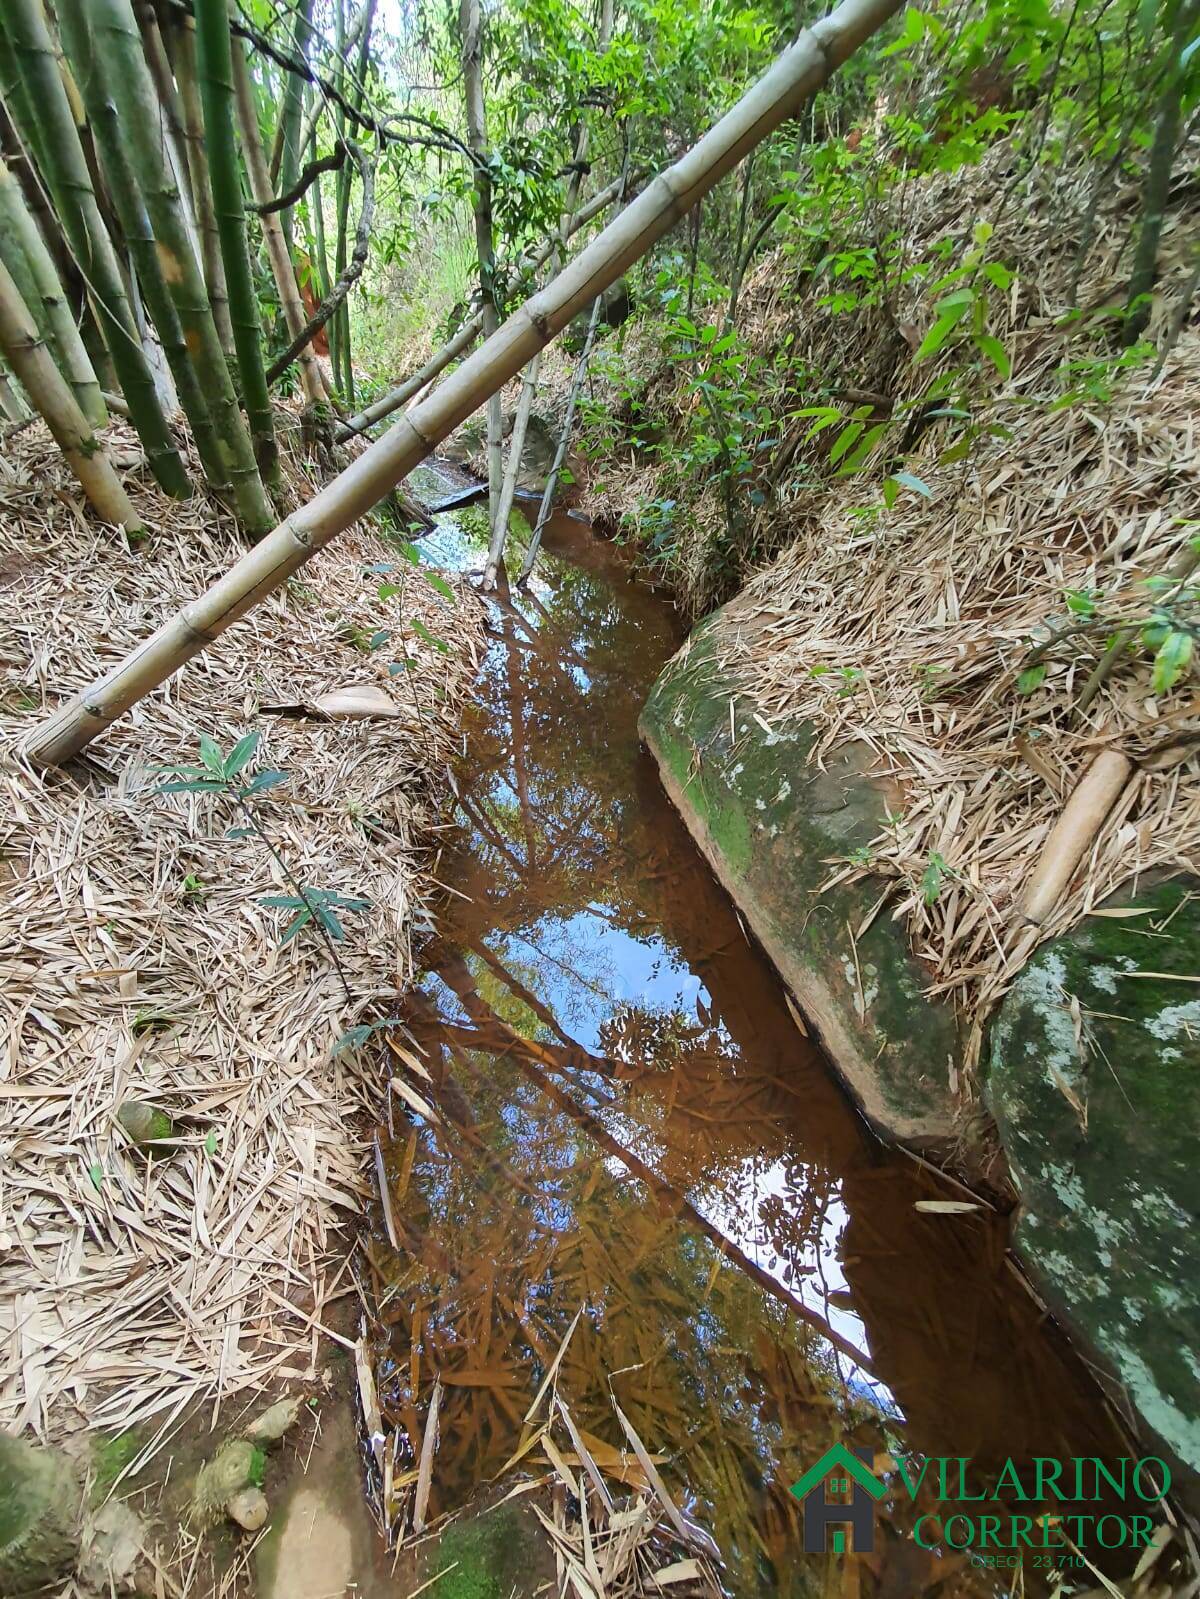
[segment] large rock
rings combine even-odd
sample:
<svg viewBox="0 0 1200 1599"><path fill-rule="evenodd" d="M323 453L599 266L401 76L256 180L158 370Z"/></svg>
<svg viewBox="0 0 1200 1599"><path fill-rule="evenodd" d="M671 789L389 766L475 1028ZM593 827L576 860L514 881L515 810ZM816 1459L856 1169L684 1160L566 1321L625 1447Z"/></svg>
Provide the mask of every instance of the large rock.
<svg viewBox="0 0 1200 1599"><path fill-rule="evenodd" d="M1036 953L1009 991L992 1026L987 1094L1021 1197L1014 1242L1053 1306L1107 1360L1149 1430L1180 1461L1200 1472L1200 1366L1196 1357L1200 1322L1200 1169L1195 1156L1200 1115L1200 882L1177 877L1111 903L1103 910L1145 907L1145 916L1092 916Z"/></svg>
<svg viewBox="0 0 1200 1599"><path fill-rule="evenodd" d="M883 823L887 795L868 771L872 758L864 748L849 745L820 767L810 761L813 731L805 724L771 733L755 718L746 697L735 692L714 648L720 612L699 626L658 678L643 712L639 729L659 764L664 785L698 844L821 1036L825 1047L869 1119L884 1133L909 1143L946 1147L957 1132L950 1081L962 1045L953 1012L924 996L925 975L908 952L903 931L885 913L859 932L878 896L878 885L859 881L819 894L835 860L868 843Z"/></svg>
<svg viewBox="0 0 1200 1599"><path fill-rule="evenodd" d="M73 1566L79 1547L82 1487L74 1465L59 1451L38 1446L7 1434L0 1434L0 1595L8 1597L28 1594L62 1577Z"/></svg>

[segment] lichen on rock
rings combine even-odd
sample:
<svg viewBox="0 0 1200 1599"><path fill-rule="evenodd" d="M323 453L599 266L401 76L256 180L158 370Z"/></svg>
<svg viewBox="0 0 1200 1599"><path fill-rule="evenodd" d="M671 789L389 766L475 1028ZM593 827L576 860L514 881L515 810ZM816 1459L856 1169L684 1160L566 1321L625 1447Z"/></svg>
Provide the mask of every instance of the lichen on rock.
<svg viewBox="0 0 1200 1599"><path fill-rule="evenodd" d="M992 1024L986 1093L1020 1192L1015 1244L1056 1309L1105 1357L1146 1426L1179 1463L1200 1472L1200 1370L1192 1352L1200 1319L1200 1177L1193 1149L1200 1110L1200 1005L1193 996L1200 951L1200 884L1174 877L1107 904L1103 910L1143 910L1142 916L1093 916L1037 952L1016 980Z"/></svg>

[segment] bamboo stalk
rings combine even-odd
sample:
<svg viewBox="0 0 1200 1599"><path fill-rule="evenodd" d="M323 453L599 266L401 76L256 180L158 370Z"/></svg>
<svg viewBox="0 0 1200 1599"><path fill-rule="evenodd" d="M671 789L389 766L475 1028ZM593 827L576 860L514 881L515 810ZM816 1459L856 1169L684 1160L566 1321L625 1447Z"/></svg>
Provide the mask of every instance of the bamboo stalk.
<svg viewBox="0 0 1200 1599"><path fill-rule="evenodd" d="M144 446L152 473L168 493L185 498L192 490L159 401L150 364L140 342L123 283L120 265L100 212L75 121L38 0L4 0L3 25L15 53L25 91L24 103L32 121L26 131L41 163L59 217L95 305L120 385L130 407L130 418ZM22 99L10 106L20 121Z"/></svg>
<svg viewBox="0 0 1200 1599"><path fill-rule="evenodd" d="M480 0L460 0L459 23L461 36L468 140L474 164L473 209L481 298L482 333L485 340L494 335L499 323L492 211L492 198L482 73L482 16ZM486 415L487 463L490 526L496 525L502 484L502 396L498 390L488 397Z"/></svg>
<svg viewBox="0 0 1200 1599"><path fill-rule="evenodd" d="M294 184L301 160L300 131L303 113L305 82L297 73L288 73L285 84L283 102L279 113L280 151L279 179L281 191L286 192ZM311 20L313 0L296 0L293 10L292 54L300 63L307 63L308 50L313 31ZM280 218L280 225L290 253L293 241L293 210L290 206L283 209Z"/></svg>
<svg viewBox="0 0 1200 1599"><path fill-rule="evenodd" d="M526 368L510 440L508 461L491 530L491 538L482 584L486 592L495 587L506 541L528 426L539 383L542 355L540 350ZM589 131L586 119L581 118L575 142L572 173L570 177L555 244L551 255L550 276L557 272L576 207L589 145ZM597 45L601 55L607 51L611 39L612 0L606 0L602 6ZM598 301L589 328L589 347L595 331ZM628 153L620 179L624 183L628 170Z"/></svg>
<svg viewBox="0 0 1200 1599"><path fill-rule="evenodd" d="M343 424L337 435L339 443L362 432L395 412L437 376L478 338L482 328L482 311L467 320L453 337L412 376ZM572 221L568 236L577 232L615 201L620 192L622 180L618 178L578 209ZM518 272L535 272L550 259L559 243L556 234L538 250L517 262Z"/></svg>
<svg viewBox="0 0 1200 1599"><path fill-rule="evenodd" d="M1092 844L1134 769L1133 762L1120 751L1102 750L1088 768L1068 800L1044 844L1023 897L1023 913L1030 922L1041 924L1057 903L1083 857Z"/></svg>
<svg viewBox="0 0 1200 1599"><path fill-rule="evenodd" d="M251 75L244 50L236 45L231 50L232 82L246 168L253 200L258 207L268 206L274 197L258 125ZM304 327L305 315L292 261L277 213L263 210L261 217L263 233L289 336L294 339ZM327 404L328 396L313 349L308 344L299 356L301 384L307 404Z"/></svg>
<svg viewBox="0 0 1200 1599"><path fill-rule="evenodd" d="M0 349L35 407L41 414L90 503L101 518L134 534L143 531L143 525L133 508L103 446L99 443L68 385L55 364L7 268L0 261Z"/></svg>
<svg viewBox="0 0 1200 1599"><path fill-rule="evenodd" d="M18 389L14 388L7 371L0 369L0 414L6 421L23 425L30 418L31 414Z"/></svg>
<svg viewBox="0 0 1200 1599"><path fill-rule="evenodd" d="M529 421L537 391L543 352L539 349L525 368L521 391L510 437L508 459L497 502L488 553L482 580L482 588L487 592L495 588L506 541Z"/></svg>
<svg viewBox="0 0 1200 1599"><path fill-rule="evenodd" d="M276 518L261 480L216 329L197 257L183 217L178 186L162 145L157 97L141 47L140 37L129 0L59 0L61 21L82 79L89 112L95 125L104 129L103 164L137 268L146 304L157 329L209 482L218 495L228 494L247 533L254 538L268 532ZM119 114L114 85L121 84Z"/></svg>
<svg viewBox="0 0 1200 1599"><path fill-rule="evenodd" d="M202 110L202 125L207 147L202 165L197 160L197 181L206 188L212 183L209 202L217 238L217 261L229 319L247 417L260 470L268 483L275 484L279 479L278 452L262 350L260 321L247 240L247 231L234 128L233 48L229 27L228 0L195 0L196 31L186 41L180 60L192 53L192 66L183 68L183 82L196 82Z"/></svg>
<svg viewBox="0 0 1200 1599"><path fill-rule="evenodd" d="M316 335L344 305L351 289L363 272L368 256L371 230L374 214L374 178L371 166L361 149L351 142L349 149L361 173L363 196L354 249L338 278L300 332L272 363L267 373L267 379L272 382L282 375Z"/></svg>
<svg viewBox="0 0 1200 1599"><path fill-rule="evenodd" d="M563 422L524 561L517 580L518 588L527 583L535 565L545 525L549 519L557 483L568 449L578 397L586 374L602 308L602 296L598 295L593 303L584 344L574 371Z"/></svg>
<svg viewBox="0 0 1200 1599"><path fill-rule="evenodd" d="M222 346L229 357L237 356L221 237L207 144L221 140L207 130L198 72L197 39L198 20L182 17L175 33L175 66L183 128L184 149L200 240L202 263L210 301ZM233 153L234 176L238 178L236 148L232 127L232 90L229 73L225 73L224 84L229 97L217 119L218 129L226 116L230 119L227 142ZM244 219L239 178L236 191L238 227L244 241ZM213 7L214 0L200 0L195 9L197 19ZM247 400L247 410L256 443L255 422ZM229 34L227 12L223 6L224 34ZM254 320L257 337L258 319L255 303ZM224 159L225 145L222 141L220 159ZM220 85L215 91L221 104Z"/></svg>
<svg viewBox="0 0 1200 1599"><path fill-rule="evenodd" d="M39 766L60 764L198 653L387 494L448 435L656 242L759 142L790 117L852 52L899 8L900 0L843 0L836 10L802 35L694 148L658 176L552 283L528 300L479 350L308 502L288 517L203 594L185 606L99 682L77 693L30 735L24 750Z"/></svg>
<svg viewBox="0 0 1200 1599"><path fill-rule="evenodd" d="M59 364L88 423L95 428L106 425L108 417L99 382L81 337L49 249L26 205L19 186L5 162L0 157L0 232L25 258Z"/></svg>
<svg viewBox="0 0 1200 1599"><path fill-rule="evenodd" d="M186 155L181 102L152 0L137 0L135 14L142 41L144 56L154 88L158 108L162 143L167 161L180 193L180 203L191 242L198 258L201 254L201 242L192 195Z"/></svg>
<svg viewBox="0 0 1200 1599"><path fill-rule="evenodd" d="M369 59L370 42L377 0L365 0L358 20L348 36L342 41L339 53L343 65L355 47L354 36L357 32L356 64L348 86L347 101L355 109L362 103ZM336 212L335 263L334 269L338 282L343 281L348 265L347 250L351 179L350 169L345 165L338 171L335 187ZM355 396L349 305L343 298L336 310L338 329L337 342L341 369L335 364L334 370L339 376L339 385L347 403L353 405ZM337 15L339 26L344 26L344 12L340 0ZM339 138L346 137L339 112L338 120ZM342 67L340 63L338 83L341 88Z"/></svg>

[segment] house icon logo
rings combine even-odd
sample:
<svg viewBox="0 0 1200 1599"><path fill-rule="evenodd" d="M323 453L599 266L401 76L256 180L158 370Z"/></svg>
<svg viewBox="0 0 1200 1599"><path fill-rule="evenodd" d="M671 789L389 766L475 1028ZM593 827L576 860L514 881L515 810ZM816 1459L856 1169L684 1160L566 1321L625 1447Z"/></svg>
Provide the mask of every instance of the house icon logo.
<svg viewBox="0 0 1200 1599"><path fill-rule="evenodd" d="M848 1523L853 1533L852 1547L855 1554L873 1550L874 1532L873 1504L885 1494L885 1486L870 1468L871 1454L868 1450L851 1450L838 1441L788 1491L803 1504L805 1553L823 1553L828 1548L826 1530L831 1524ZM839 1554L846 1553L846 1532L839 1525L833 1533L832 1550ZM829 1501L827 1491L847 1497Z"/></svg>

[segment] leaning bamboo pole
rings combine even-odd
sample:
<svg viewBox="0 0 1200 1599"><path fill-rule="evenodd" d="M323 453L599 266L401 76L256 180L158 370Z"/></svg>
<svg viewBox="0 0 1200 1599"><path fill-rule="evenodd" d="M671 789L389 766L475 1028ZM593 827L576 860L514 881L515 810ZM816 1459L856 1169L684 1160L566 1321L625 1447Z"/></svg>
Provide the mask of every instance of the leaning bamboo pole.
<svg viewBox="0 0 1200 1599"><path fill-rule="evenodd" d="M21 129L39 161L65 233L91 295L133 423L146 450L148 464L161 486L170 494L185 498L192 490L158 397L151 368L141 343L125 290L119 261L101 215L77 127L39 0L6 0L0 15L20 71L24 94L9 105L19 122L24 114L31 120Z"/></svg>
<svg viewBox="0 0 1200 1599"><path fill-rule="evenodd" d="M106 521L124 528L128 534L140 532L144 526L131 504L104 448L100 445L64 377L60 373L6 267L0 261L0 350L48 427L93 508Z"/></svg>
<svg viewBox="0 0 1200 1599"><path fill-rule="evenodd" d="M232 79L245 163L252 197L258 208L269 206L274 196L258 124L251 74L244 50L235 42L232 48ZM289 336L294 339L305 326L305 315L292 260L277 212L260 210L261 225ZM327 404L328 396L313 348L308 344L299 356L301 384L306 404Z"/></svg>
<svg viewBox="0 0 1200 1599"><path fill-rule="evenodd" d="M480 335L483 325L482 311L478 311L466 321L450 340L415 373L358 414L348 419L335 434L339 442L362 433L398 410L470 347ZM622 180L618 178L600 191L576 211L569 229L569 235L574 235L616 200L621 190ZM559 237L557 232L537 250L519 259L516 265L517 272L536 272L558 249Z"/></svg>
<svg viewBox="0 0 1200 1599"><path fill-rule="evenodd" d="M31 761L42 766L62 763L197 654L373 506L578 314L635 262L753 148L797 111L810 94L900 7L901 0L843 0L834 12L805 31L774 65L695 146L661 174L548 286L527 300L478 351L302 507L288 517L203 594L185 606L100 681L79 692L29 735L24 750Z"/></svg>
<svg viewBox="0 0 1200 1599"><path fill-rule="evenodd" d="M234 124L233 48L229 25L228 0L195 0L195 32L188 32L180 57L188 63L181 76L188 85L184 113L192 124L198 107L188 105L193 93L201 108L208 151L197 152L195 182L211 190L208 201L217 240L216 260L209 265L210 298L213 279L218 270L221 290L226 296L225 314L230 323L246 412L260 469L270 485L279 481L277 444L262 351L260 320L249 251Z"/></svg>
<svg viewBox="0 0 1200 1599"><path fill-rule="evenodd" d="M9 244L16 247L24 256L61 369L72 389L82 412L92 427L106 426L108 416L98 379L81 337L48 246L26 204L19 185L5 162L0 157L0 228Z"/></svg>

